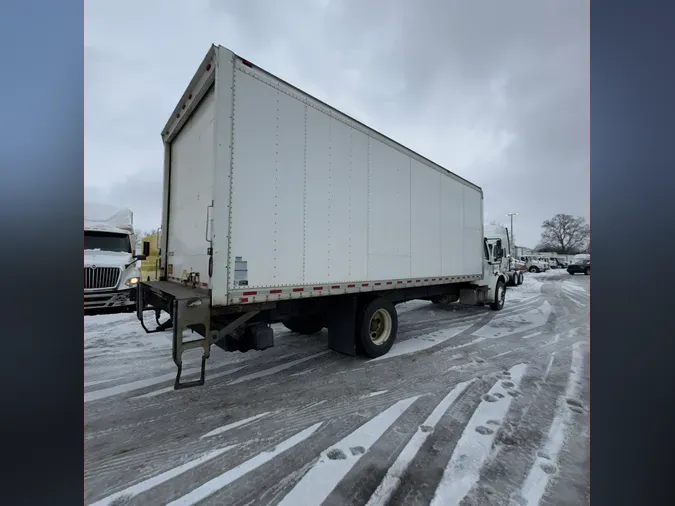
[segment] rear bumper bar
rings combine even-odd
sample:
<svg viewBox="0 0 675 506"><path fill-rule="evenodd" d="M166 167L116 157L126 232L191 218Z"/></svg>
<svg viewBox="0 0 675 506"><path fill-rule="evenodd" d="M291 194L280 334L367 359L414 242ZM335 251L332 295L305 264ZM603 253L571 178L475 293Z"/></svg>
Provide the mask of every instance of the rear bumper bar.
<svg viewBox="0 0 675 506"><path fill-rule="evenodd" d="M147 281L138 283L137 294L137 317L147 334L164 330L160 325L154 330L150 330L146 327L143 316L144 312L150 310L167 312L171 316L172 328L172 357L178 369L174 387L176 389L192 386L203 385L205 378L205 363L210 353L210 347L212 343L211 331L210 294L205 290L198 288L193 288L167 281ZM181 383L182 355L184 351L201 347L203 351L201 366L201 373L199 379L195 381ZM186 329L195 330L202 338L188 341L184 341L182 332Z"/></svg>

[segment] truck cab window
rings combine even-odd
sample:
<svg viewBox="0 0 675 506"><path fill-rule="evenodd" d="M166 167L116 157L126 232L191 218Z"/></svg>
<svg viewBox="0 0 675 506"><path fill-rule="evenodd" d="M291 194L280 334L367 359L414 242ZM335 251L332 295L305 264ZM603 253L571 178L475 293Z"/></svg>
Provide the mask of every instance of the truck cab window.
<svg viewBox="0 0 675 506"><path fill-rule="evenodd" d="M86 231L84 235L84 250L95 250L115 252L131 253L131 245L128 235L105 232Z"/></svg>

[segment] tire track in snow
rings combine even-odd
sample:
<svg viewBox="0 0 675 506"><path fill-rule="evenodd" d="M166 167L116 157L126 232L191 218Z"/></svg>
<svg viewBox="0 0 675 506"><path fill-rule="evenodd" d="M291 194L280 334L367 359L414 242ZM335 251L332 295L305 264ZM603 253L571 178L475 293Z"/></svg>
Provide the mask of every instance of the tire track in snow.
<svg viewBox="0 0 675 506"><path fill-rule="evenodd" d="M474 485L479 481L481 468L490 455L495 435L495 429L489 426L500 425L506 415L511 404L512 397L508 395L507 389L498 381L483 398L482 402L474 412L463 432L448 463L436 490L430 506L442 506L458 504L469 492ZM512 367L509 371L513 388L517 388L526 368L526 364L520 364Z"/></svg>
<svg viewBox="0 0 675 506"><path fill-rule="evenodd" d="M220 490L243 476L257 469L274 458L306 440L316 432L323 423L317 423L313 425L278 444L272 450L260 453L252 458L201 485L187 494L167 504L167 506L190 506L199 502L218 492Z"/></svg>
<svg viewBox="0 0 675 506"><path fill-rule="evenodd" d="M343 478L386 431L420 396L416 396L399 401L364 424L339 442L323 451L314 465L282 500L277 506L294 506L315 505L323 502Z"/></svg>
<svg viewBox="0 0 675 506"><path fill-rule="evenodd" d="M577 398L583 365L583 356L581 350L582 342L576 342L572 348L572 362L566 390L563 397L558 398L556 415L550 427L544 443L537 453L537 457L515 500L516 502L530 506L538 506L546 491L550 477L557 472L558 456L567 438L568 428L571 423L572 415L574 411L583 413L583 404Z"/></svg>
<svg viewBox="0 0 675 506"><path fill-rule="evenodd" d="M234 448L234 444L207 453L195 459L171 469L151 478L145 480L138 483L88 505L91 506L102 506L111 505L123 500L126 502L137 496L171 480L180 475L217 457Z"/></svg>
<svg viewBox="0 0 675 506"><path fill-rule="evenodd" d="M239 427L246 425L263 417L267 416L271 412L263 412L263 413L234 422L217 428L201 436L200 439L202 439L215 436Z"/></svg>
<svg viewBox="0 0 675 506"><path fill-rule="evenodd" d="M427 439L430 433L434 430L440 419L474 380L470 380L456 385L439 403L432 412L417 430L392 465L376 490L371 497L366 506L386 506L400 483L402 475L406 472L410 464L414 459Z"/></svg>
<svg viewBox="0 0 675 506"><path fill-rule="evenodd" d="M132 392L164 383L173 382L176 376L175 370L174 372L124 383L101 389L85 392L84 397L84 402L87 403L115 396ZM207 369L207 377L216 378L233 374L245 368L261 366L269 362L286 358L297 354L295 353L287 353L280 356L269 356L267 362L263 356L261 361L257 362L258 357L253 359L240 361L227 364L211 370L211 375ZM172 386L157 391L135 396L139 398L152 397L168 391L174 391ZM191 367L183 371L184 376L196 375L200 373L200 367Z"/></svg>
<svg viewBox="0 0 675 506"><path fill-rule="evenodd" d="M332 352L329 350L318 353L289 362L281 364L271 368L245 375L227 383L227 385L233 385L252 380L263 378L291 368L295 366L321 356L322 356Z"/></svg>
<svg viewBox="0 0 675 506"><path fill-rule="evenodd" d="M570 299L577 304L583 306L587 305L589 301L589 297L584 297L575 292L570 291L563 288L562 293L569 299Z"/></svg>

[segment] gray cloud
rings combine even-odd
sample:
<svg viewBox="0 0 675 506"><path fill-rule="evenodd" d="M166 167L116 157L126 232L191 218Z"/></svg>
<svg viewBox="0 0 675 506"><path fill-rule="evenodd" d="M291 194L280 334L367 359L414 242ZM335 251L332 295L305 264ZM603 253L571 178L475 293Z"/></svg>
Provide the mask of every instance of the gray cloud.
<svg viewBox="0 0 675 506"><path fill-rule="evenodd" d="M559 212L588 216L589 110L589 16L587 2L580 0L539 2L532 0L447 2L443 0L381 0L217 1L104 0L88 4L86 23L86 180L88 197L131 206L141 228L153 228L159 223L163 150L158 134L211 43L219 43L485 188L486 220L506 221L505 212L519 211L515 226L519 242L532 247L538 242L541 222Z"/></svg>

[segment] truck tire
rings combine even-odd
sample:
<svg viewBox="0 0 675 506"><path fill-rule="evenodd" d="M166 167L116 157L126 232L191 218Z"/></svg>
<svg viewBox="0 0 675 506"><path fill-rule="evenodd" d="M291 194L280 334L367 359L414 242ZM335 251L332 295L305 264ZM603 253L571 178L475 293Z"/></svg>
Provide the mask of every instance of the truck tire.
<svg viewBox="0 0 675 506"><path fill-rule="evenodd" d="M395 307L392 302L384 298L380 297L372 300L366 304L361 313L358 328L358 337L362 348L365 354L371 358L376 358L386 354L390 350L394 343L396 338L398 327L398 316Z"/></svg>
<svg viewBox="0 0 675 506"><path fill-rule="evenodd" d="M311 335L320 332L325 326L323 318L318 315L313 315L309 316L299 317L296 316L285 319L282 323L288 330L304 335Z"/></svg>
<svg viewBox="0 0 675 506"><path fill-rule="evenodd" d="M517 286L518 286L522 285L524 280L524 276L522 272L520 272L518 273L517 282Z"/></svg>
<svg viewBox="0 0 675 506"><path fill-rule="evenodd" d="M504 306L506 289L505 283L500 279L497 283L495 290L495 301L490 304L490 308L497 311L501 310Z"/></svg>
<svg viewBox="0 0 675 506"><path fill-rule="evenodd" d="M530 266L529 272L534 273L539 273L540 271L539 267L533 266L531 268Z"/></svg>
<svg viewBox="0 0 675 506"><path fill-rule="evenodd" d="M584 274L588 276L589 274L590 276L590 268L586 268L584 272Z"/></svg>

